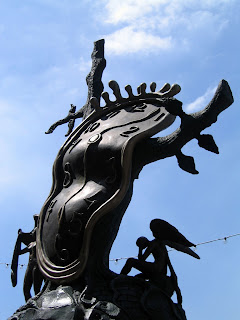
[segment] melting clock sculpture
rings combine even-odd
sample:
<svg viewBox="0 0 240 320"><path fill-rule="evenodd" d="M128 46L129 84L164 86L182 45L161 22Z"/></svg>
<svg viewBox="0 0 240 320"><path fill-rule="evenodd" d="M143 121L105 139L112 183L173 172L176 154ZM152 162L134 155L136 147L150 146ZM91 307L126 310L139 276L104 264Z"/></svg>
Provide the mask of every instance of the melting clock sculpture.
<svg viewBox="0 0 240 320"><path fill-rule="evenodd" d="M181 90L179 85L166 84L156 92L156 83L151 83L149 93L145 82L138 87L138 94L134 96L130 84L125 87L128 97L123 97L116 81L110 81L109 85L116 99L111 101L107 92L103 92L102 73L106 64L104 57L104 39L95 43L92 58L93 62L91 71L87 78L88 90L88 97L86 105L76 112L76 107L72 105L67 117L53 124L46 133L51 133L59 124L68 123L67 139L59 151L53 166L53 183L51 191L39 215L37 228L31 233L35 238L27 244L34 242L34 259L38 272L36 277L30 284L39 283L44 278L45 284L42 290L15 313L11 319L171 319L187 319L181 305L181 296L177 281L166 250L166 245L199 258L189 248L192 244L172 226L158 219L150 223L155 239L150 242L144 237L137 242L140 249L138 259L128 261L119 276L109 270L109 253L119 228L123 216L130 202L133 190L133 182L145 165L154 161L173 156L177 157L180 168L193 174L197 174L193 157L182 154L181 149L189 140L196 138L200 147L218 154L218 149L212 136L200 132L216 121L218 114L232 104L233 100L230 88L225 80L221 81L213 99L203 111L187 115L182 109L182 103L173 97ZM178 115L181 119L181 127L168 136L160 138L150 138L154 135L170 126ZM12 269L12 283L16 286L17 256L22 253L20 237L15 248ZM149 266L145 260L151 252L156 260L154 265L162 270L158 280L153 265ZM126 275L132 267L142 271L141 276L131 277ZM82 123L72 132L76 118L83 118ZM174 289L177 293L178 303L174 304L171 299ZM25 296L29 298L30 287L25 285ZM171 272L171 280L167 278L166 272L167 266ZM100 96L104 99L106 105L100 108Z"/></svg>

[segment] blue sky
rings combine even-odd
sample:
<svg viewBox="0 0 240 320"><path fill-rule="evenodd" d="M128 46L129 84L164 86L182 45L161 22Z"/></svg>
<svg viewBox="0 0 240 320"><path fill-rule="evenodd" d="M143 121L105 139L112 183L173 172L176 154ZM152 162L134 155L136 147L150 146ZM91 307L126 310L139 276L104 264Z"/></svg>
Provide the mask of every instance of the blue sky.
<svg viewBox="0 0 240 320"><path fill-rule="evenodd" d="M211 99L220 79L226 79L232 88L235 103L220 115L218 121L205 132L212 134L220 150L220 155L212 154L198 147L195 140L184 146L183 153L194 157L199 175L190 175L179 168L175 158L166 159L145 167L135 185L134 196L123 220L120 231L112 250L111 258L135 256L137 252L135 241L141 235L151 238L149 223L153 218L162 218L174 225L192 242L198 243L240 232L239 201L239 146L240 136L239 119L239 90L240 78L239 55L240 5L237 0L177 0L170 1L162 0L134 1L101 0L95 1L81 0L29 0L19 1L0 2L0 132L1 157L0 168L1 183L0 252L0 262L10 262L18 228L29 231L34 227L32 215L39 212L50 190L51 184L51 168L55 157L65 138L66 126L59 127L51 136L43 134L50 125L67 114L71 102L79 108L86 102L87 89L85 78L91 67L91 54L94 41L102 38L106 39L105 52L107 63L103 78L105 90L110 92L107 81L114 79L119 83L124 95L124 85L129 84L136 90L139 83L155 81L159 88L166 82L181 84L182 90L177 98L183 102L185 112L193 112L202 109ZM216 319L237 319L240 313L239 300L239 236L228 240L225 245L222 241L196 248L201 257L200 261L178 252L171 252L170 257L178 277L183 296L183 304L189 320ZM0 275L2 290L0 305L0 320L5 319L24 303L22 284L25 268L19 270L19 282L16 288L11 288L10 269L0 264ZM125 261L119 261L117 265L110 261L110 267L119 273ZM27 263L27 257L20 257L20 263ZM180 124L176 121L169 133Z"/></svg>

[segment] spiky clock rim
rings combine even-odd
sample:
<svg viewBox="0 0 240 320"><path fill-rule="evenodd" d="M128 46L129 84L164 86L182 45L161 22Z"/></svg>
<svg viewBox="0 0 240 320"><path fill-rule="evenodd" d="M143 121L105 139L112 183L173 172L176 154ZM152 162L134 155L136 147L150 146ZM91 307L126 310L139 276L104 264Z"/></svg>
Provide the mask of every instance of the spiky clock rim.
<svg viewBox="0 0 240 320"><path fill-rule="evenodd" d="M125 86L125 89L128 94L128 97L124 98L121 93L119 85L114 79L109 82L109 87L111 88L116 99L115 101L111 101L109 97L109 93L105 91L101 95L101 96L105 102L105 106L101 107L98 99L94 97L90 98L90 102L93 108L97 111L106 108L112 108L118 104L135 102L141 99L154 99L158 100L160 99L165 100L163 99L171 98L177 94L181 91L181 87L177 84L170 85L169 83L165 83L163 87L159 91L155 92L156 88L156 83L154 82L150 83L150 88L151 92L147 93L146 90L147 86L146 83L143 83L138 86L137 89L138 94L136 95L133 94L132 88L129 84Z"/></svg>
<svg viewBox="0 0 240 320"><path fill-rule="evenodd" d="M73 121L79 118L83 118L82 124L88 118L94 113L98 113L102 112L107 109L111 111L118 107L123 103L124 105L139 102L141 103L143 101L140 99L144 99L150 102L158 101L160 100L163 103L168 99L172 98L181 91L181 87L177 84L170 85L169 83L165 83L163 87L159 91L155 92L156 88L156 83L154 82L150 83L150 88L151 92L147 93L146 90L147 86L146 83L142 83L137 88L138 95L133 94L131 85L126 85L125 89L128 94L128 98L124 98L121 93L118 83L114 80L109 81L109 87L113 90L113 94L114 94L116 98L115 102L110 100L108 92L102 92L102 93L99 99L95 97L91 97L88 103L93 111L89 113L87 117L83 117L83 110L85 106L76 112L72 113L70 108L68 116L61 120L59 120L52 125L50 127L45 133L48 134L52 133L58 126L68 122ZM70 129L66 135L67 137L77 129L73 131L74 121L69 129ZM101 96L102 97L105 102L105 106L101 107L100 104L100 100ZM149 99L155 100L153 101L149 101ZM171 113L177 115L177 113ZM71 108L73 106L71 103Z"/></svg>
<svg viewBox="0 0 240 320"><path fill-rule="evenodd" d="M37 233L37 255L40 269L45 276L47 278L54 282L64 283L67 281L73 281L82 273L86 265L87 261L85 257L88 256L90 239L91 239L91 234L95 220L96 213L95 212L93 217L87 225L88 235L84 237L84 242L78 258L66 266L56 265L48 258L44 251L44 247L42 245L42 234L43 222L45 218L46 210L50 202L59 190L55 184L40 214L39 229ZM59 152L54 164L53 173L55 177L58 170L59 164L69 146L78 141L80 136L91 124L108 114L115 111L122 110L137 104L138 105L142 103L153 104L158 108L163 108L163 114L169 114L165 107L166 101L172 101L172 98L162 97L162 95L158 93L146 93L140 92L137 96L125 98L120 99L117 97L116 101L112 102L110 107L106 105L105 107L95 109L71 134L65 142ZM122 201L124 194L125 196L126 187L121 187L117 193L112 196L104 205L99 208L101 214L100 217L106 213L113 201L115 206L117 205L115 198L117 194L117 201ZM175 120L175 116L171 114L171 123ZM124 144L124 150L127 148ZM96 101L96 99L92 99L92 101Z"/></svg>

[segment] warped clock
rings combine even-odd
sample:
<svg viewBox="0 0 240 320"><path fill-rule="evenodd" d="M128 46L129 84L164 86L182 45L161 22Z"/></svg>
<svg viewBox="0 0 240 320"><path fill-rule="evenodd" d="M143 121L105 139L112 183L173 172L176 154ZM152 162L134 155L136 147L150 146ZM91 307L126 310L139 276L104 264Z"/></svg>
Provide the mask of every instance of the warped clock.
<svg viewBox="0 0 240 320"><path fill-rule="evenodd" d="M127 99L122 97L117 82L113 81L109 83L117 100L111 101L107 92L101 94L107 105L100 107L97 98L91 98L91 103L94 110L72 133L61 148L58 154L53 167L53 185L50 194L41 211L37 233L37 254L39 267L46 278L62 283L74 280L82 274L88 261L91 241L95 226L103 216L112 214L126 200L126 196L132 187L133 180L132 173L132 160L134 148L138 142L150 137L171 125L175 119L175 115L168 113L167 108L171 105L182 105L179 101L172 97L180 91L180 86L167 84L159 91L155 93L156 83L151 83L151 93L146 93L146 84L141 84L138 89L138 95L133 95L131 86L125 86L128 95ZM125 209L120 212L121 217Z"/></svg>

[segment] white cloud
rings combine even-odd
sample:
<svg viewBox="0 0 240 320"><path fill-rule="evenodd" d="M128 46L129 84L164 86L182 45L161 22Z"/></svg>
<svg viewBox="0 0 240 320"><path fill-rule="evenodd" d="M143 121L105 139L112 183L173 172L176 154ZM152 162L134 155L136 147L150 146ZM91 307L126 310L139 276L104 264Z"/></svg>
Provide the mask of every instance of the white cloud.
<svg viewBox="0 0 240 320"><path fill-rule="evenodd" d="M200 38L200 41L208 41L216 38L226 26L229 18L228 14L230 6L236 0L204 0L199 3L194 0L174 0L170 1L164 0L137 0L102 0L105 5L103 17L106 24L111 24L116 28L113 32L106 36L109 42L110 53L119 54L125 54L139 51L147 53L147 52L160 51L167 48L174 48L183 49L186 43L191 47L196 43L196 38ZM145 39L145 45L142 43Z"/></svg>
<svg viewBox="0 0 240 320"><path fill-rule="evenodd" d="M207 106L207 105L211 100L212 99L215 92L217 88L217 86L213 87L211 87L207 89L207 90L203 95L199 97L194 101L186 106L185 108L186 112L195 112L200 110Z"/></svg>
<svg viewBox="0 0 240 320"><path fill-rule="evenodd" d="M116 24L124 22L133 22L140 18L145 16L147 14L152 13L153 9L157 10L159 6L160 5L165 4L169 1L165 0L148 0L147 2L144 0L138 0L137 2L134 0L125 0L121 1L115 0L109 0L106 5L108 16L106 20L106 22L114 24Z"/></svg>
<svg viewBox="0 0 240 320"><path fill-rule="evenodd" d="M80 57L79 61L78 62L74 64L74 68L75 68L81 72L85 72L85 73L90 71L92 63L92 60L90 59L86 61L82 58L84 57Z"/></svg>
<svg viewBox="0 0 240 320"><path fill-rule="evenodd" d="M164 0L147 0L149 1L141 0L120 0L104 0L107 15L105 21L108 23L117 24L125 22L131 23L138 20L138 19L149 15L150 24L152 18L154 19L156 15L160 15L162 17L160 18L169 17L176 20L181 20L182 15L188 17L192 13L210 11L216 14L221 11L223 11L233 3L236 1L234 0L202 0L201 2L197 2L194 0L174 0L170 1Z"/></svg>
<svg viewBox="0 0 240 320"><path fill-rule="evenodd" d="M131 27L125 27L109 35L105 36L106 44L106 50L111 53L117 54L130 53L134 53L140 51L152 52L162 50L167 50L172 47L171 37L160 38L162 37L152 35L140 30L138 31Z"/></svg>

